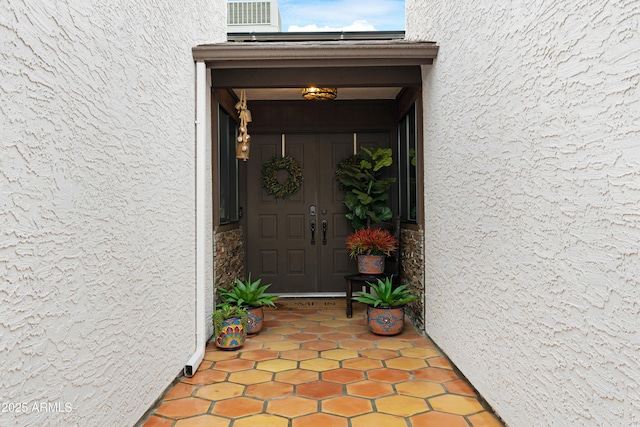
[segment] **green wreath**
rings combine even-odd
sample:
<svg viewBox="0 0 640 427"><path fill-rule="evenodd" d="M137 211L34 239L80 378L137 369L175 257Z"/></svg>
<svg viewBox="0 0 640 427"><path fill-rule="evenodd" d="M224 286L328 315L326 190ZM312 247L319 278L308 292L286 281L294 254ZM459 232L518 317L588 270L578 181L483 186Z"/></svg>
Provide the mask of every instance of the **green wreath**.
<svg viewBox="0 0 640 427"><path fill-rule="evenodd" d="M295 159L289 155L282 157L275 157L271 160L263 164L261 173L262 177L262 185L268 194L275 196L275 198L287 198L296 193L301 187L303 180L302 170ZM283 183L279 183L277 175L279 170L285 170L288 174L287 180Z"/></svg>

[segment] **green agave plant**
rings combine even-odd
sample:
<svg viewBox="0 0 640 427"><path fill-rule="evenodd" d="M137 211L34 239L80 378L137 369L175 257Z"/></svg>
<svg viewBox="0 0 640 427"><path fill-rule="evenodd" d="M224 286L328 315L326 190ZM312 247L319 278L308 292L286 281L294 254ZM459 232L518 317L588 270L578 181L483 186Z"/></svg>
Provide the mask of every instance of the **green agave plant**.
<svg viewBox="0 0 640 427"><path fill-rule="evenodd" d="M385 280L377 279L377 283L366 282L370 285L372 292L370 293L363 291L357 293L358 296L352 297L353 300L376 307L394 307L406 305L408 303L416 300L419 298L412 294L410 290L407 289L407 285L400 285L394 289L393 282L393 276L385 278Z"/></svg>
<svg viewBox="0 0 640 427"><path fill-rule="evenodd" d="M277 295L265 293L266 289L272 284L261 285L261 278L253 282L249 273L248 279L244 281L236 279L234 284L228 289L219 289L219 295L224 303L242 306L260 307L266 305L271 306L275 306L274 302L279 298Z"/></svg>

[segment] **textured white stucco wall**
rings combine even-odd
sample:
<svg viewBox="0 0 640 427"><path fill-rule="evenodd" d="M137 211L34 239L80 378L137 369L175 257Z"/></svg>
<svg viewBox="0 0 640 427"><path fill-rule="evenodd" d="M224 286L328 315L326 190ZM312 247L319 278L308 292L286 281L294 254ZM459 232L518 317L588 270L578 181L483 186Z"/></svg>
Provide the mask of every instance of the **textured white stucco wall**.
<svg viewBox="0 0 640 427"><path fill-rule="evenodd" d="M435 65L424 70L425 134L425 159L426 329L510 427L543 426L640 426L640 3L625 1L544 0L540 2L450 1L407 0L407 38L437 41L441 47Z"/></svg>
<svg viewBox="0 0 640 427"><path fill-rule="evenodd" d="M139 0L135 2L43 1L0 1L0 405L0 426L128 426L136 422L177 375L195 349L195 133L194 129L195 81L191 48L199 43L225 40L226 1L201 0L189 2Z"/></svg>

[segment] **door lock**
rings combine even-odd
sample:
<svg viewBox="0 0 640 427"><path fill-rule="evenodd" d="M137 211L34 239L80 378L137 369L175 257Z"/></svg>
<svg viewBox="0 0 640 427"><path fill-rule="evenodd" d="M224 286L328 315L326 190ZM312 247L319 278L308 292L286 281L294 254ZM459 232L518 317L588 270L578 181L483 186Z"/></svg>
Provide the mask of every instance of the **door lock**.
<svg viewBox="0 0 640 427"><path fill-rule="evenodd" d="M309 209L309 212L310 216L315 216L316 214L316 207L315 205L311 205Z"/></svg>

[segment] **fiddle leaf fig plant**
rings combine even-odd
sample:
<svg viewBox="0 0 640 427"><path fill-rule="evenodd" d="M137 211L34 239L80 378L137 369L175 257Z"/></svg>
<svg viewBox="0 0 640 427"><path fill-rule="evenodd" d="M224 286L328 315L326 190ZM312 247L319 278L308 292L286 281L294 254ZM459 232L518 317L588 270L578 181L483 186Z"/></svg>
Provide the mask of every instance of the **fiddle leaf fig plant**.
<svg viewBox="0 0 640 427"><path fill-rule="evenodd" d="M356 231L373 223L381 223L392 218L392 211L387 202L389 195L389 189L396 178L384 178L385 169L393 164L391 148L378 148L370 149L362 147L359 153L345 159L338 164L336 175L340 190L345 193L343 202L349 211L346 216L351 222Z"/></svg>

